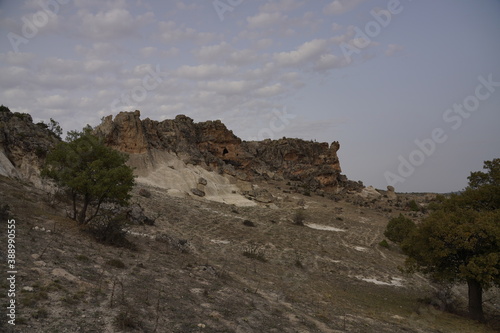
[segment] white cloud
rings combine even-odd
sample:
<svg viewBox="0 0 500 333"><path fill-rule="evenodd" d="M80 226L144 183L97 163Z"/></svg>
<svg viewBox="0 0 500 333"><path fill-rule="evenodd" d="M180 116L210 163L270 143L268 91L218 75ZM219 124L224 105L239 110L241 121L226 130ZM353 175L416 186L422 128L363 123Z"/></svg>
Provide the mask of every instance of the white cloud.
<svg viewBox="0 0 500 333"><path fill-rule="evenodd" d="M328 44L326 40L322 39L315 39L311 41L306 42L293 51L287 52L283 52L275 54L274 57L279 66L292 66L301 65L307 62L312 60L325 51Z"/></svg>
<svg viewBox="0 0 500 333"><path fill-rule="evenodd" d="M95 59L93 60L89 60L84 62L83 65L83 69L88 73L96 73L113 71L113 72L117 70L120 66L116 63L110 61Z"/></svg>
<svg viewBox="0 0 500 333"><path fill-rule="evenodd" d="M213 64L210 65L204 64L203 65L193 66L184 65L174 72L178 77L188 79L212 79L218 77L225 76L236 73L237 68L233 66L220 66Z"/></svg>
<svg viewBox="0 0 500 333"><path fill-rule="evenodd" d="M75 50L78 54L90 59L97 59L113 57L116 54L122 51L122 47L119 46L113 43L103 42L96 42L98 43L93 43L91 47L87 47L82 45L76 45Z"/></svg>
<svg viewBox="0 0 500 333"><path fill-rule="evenodd" d="M170 43L189 40L193 42L201 43L202 45L210 42L215 39L216 34L209 32L199 32L191 28L187 28L183 26L179 27L176 22L169 20L171 21L162 21L158 23L159 35L161 40L166 43Z"/></svg>
<svg viewBox="0 0 500 333"><path fill-rule="evenodd" d="M0 61L4 62L9 65L14 65L18 66L25 67L29 66L36 57L36 55L32 53L25 53L21 52L15 53L11 51L10 51L6 53L0 53Z"/></svg>
<svg viewBox="0 0 500 333"><path fill-rule="evenodd" d="M155 54L158 50L156 47L145 47L140 50L140 54L144 57L150 57Z"/></svg>
<svg viewBox="0 0 500 333"><path fill-rule="evenodd" d="M225 42L221 42L223 43L212 45L204 46L194 52L196 57L201 61L208 62L215 62L222 59L226 58L227 54L233 50L232 46Z"/></svg>
<svg viewBox="0 0 500 333"><path fill-rule="evenodd" d="M241 50L235 51L229 54L228 59L228 63L240 66L242 66L257 62L258 61L260 57L254 50L248 49L243 49L245 50Z"/></svg>
<svg viewBox="0 0 500 333"><path fill-rule="evenodd" d="M338 68L346 65L347 64L344 57L340 56L337 56L333 54L322 54L319 58L319 59L315 64L314 68L318 71L326 71L334 68Z"/></svg>
<svg viewBox="0 0 500 333"><path fill-rule="evenodd" d="M258 40L255 44L258 49L264 49L268 48L272 46L274 42L273 41L271 38L265 38Z"/></svg>
<svg viewBox="0 0 500 333"><path fill-rule="evenodd" d="M362 3L367 0L334 0L326 6L324 7L323 12L324 14L331 15L339 15L347 12L352 10Z"/></svg>
<svg viewBox="0 0 500 333"><path fill-rule="evenodd" d="M248 26L249 28L254 29L268 28L268 27L282 23L287 19L287 16L282 14L278 12L270 13L266 12L262 12L254 16L247 18Z"/></svg>
<svg viewBox="0 0 500 333"><path fill-rule="evenodd" d="M201 82L200 81L199 86L203 89L215 92L219 94L226 95L233 95L247 93L254 89L257 83L250 81L246 80L230 81L220 80L215 81Z"/></svg>
<svg viewBox="0 0 500 333"><path fill-rule="evenodd" d="M270 12L291 11L297 9L301 7L305 4L303 1L289 0L283 0L279 1L270 1L260 7L260 11L265 12Z"/></svg>
<svg viewBox="0 0 500 333"><path fill-rule="evenodd" d="M257 97L270 97L278 95L284 92L285 88L280 84L282 83L277 83L275 84L270 86L266 86L258 89L254 92Z"/></svg>
<svg viewBox="0 0 500 333"><path fill-rule="evenodd" d="M36 100L38 105L43 108L54 109L59 109L68 106L70 99L67 97L62 96L58 94L59 95L53 95L41 97Z"/></svg>
<svg viewBox="0 0 500 333"><path fill-rule="evenodd" d="M154 18L154 14L150 12L134 17L127 9L121 8L113 8L107 11L100 11L95 14L83 9L78 11L77 17L80 22L76 23L80 25L80 33L84 36L96 40L105 40L119 38L128 38L134 36L138 36L139 29Z"/></svg>

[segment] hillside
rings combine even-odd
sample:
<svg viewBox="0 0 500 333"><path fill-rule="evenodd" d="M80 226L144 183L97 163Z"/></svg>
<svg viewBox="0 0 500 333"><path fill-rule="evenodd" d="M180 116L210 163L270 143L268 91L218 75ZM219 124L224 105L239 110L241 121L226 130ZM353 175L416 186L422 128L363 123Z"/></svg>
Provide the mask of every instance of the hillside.
<svg viewBox="0 0 500 333"><path fill-rule="evenodd" d="M407 209L412 199L422 208L434 199L434 194L411 195L365 188L342 177L336 152L338 146L291 139L253 143L239 140L219 122L193 123L186 116L163 122L139 119L138 113L123 113L113 120L108 117L96 131L113 147L130 154L130 163L137 168L138 181L131 202L154 221L154 225L134 224L127 226L129 247L114 247L98 243L66 215L67 203L64 198L43 191L17 172L0 176L0 205L10 205L10 217L15 218L18 270L16 284L18 305L15 331L2 320L0 331L31 332L408 332L498 332L500 295L496 288L484 296L489 325L480 324L442 310L449 306L462 315L466 308L466 289L461 285L446 292L420 275L406 276L398 269L405 261L396 244L386 248L379 245L388 219L402 213L418 222L425 214ZM20 164L13 157L11 143L3 144L4 155L16 171ZM5 301L9 286L4 278L0 297ZM16 135L18 149L32 149ZM13 142L3 126L3 142ZM303 225L297 222L299 211L304 213ZM6 228L2 228L0 238L7 239ZM40 165L43 153L33 165Z"/></svg>

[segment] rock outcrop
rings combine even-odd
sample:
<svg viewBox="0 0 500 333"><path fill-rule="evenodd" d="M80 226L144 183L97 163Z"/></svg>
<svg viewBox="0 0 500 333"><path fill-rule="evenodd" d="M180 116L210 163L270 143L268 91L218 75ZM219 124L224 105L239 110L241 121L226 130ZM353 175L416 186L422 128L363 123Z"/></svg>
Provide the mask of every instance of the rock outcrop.
<svg viewBox="0 0 500 333"><path fill-rule="evenodd" d="M339 184L341 168L337 154L339 143L334 141L332 144L284 138L279 140L266 140L258 142L244 142L218 120L196 123L187 116L179 115L174 119L159 122L148 119L140 120L140 111L122 112L115 117L107 116L94 132L103 138L107 145L123 152L131 154L144 154L153 156L154 152L163 151L174 154L187 164L199 166L207 170L229 175L241 180L273 179L298 181L311 190L324 189L335 189ZM149 158L149 163L155 164L154 158Z"/></svg>
<svg viewBox="0 0 500 333"><path fill-rule="evenodd" d="M42 123L34 124L32 118L29 114L21 113L14 113L4 106L0 106L0 175L18 178L32 182L36 185L40 185L40 170L46 155L50 149L54 147L60 140L56 135L47 129L47 126Z"/></svg>

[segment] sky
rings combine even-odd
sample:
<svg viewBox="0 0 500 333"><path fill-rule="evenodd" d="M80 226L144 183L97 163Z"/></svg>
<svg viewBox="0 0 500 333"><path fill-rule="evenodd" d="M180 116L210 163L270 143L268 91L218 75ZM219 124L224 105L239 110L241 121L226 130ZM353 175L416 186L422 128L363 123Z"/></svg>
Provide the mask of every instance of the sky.
<svg viewBox="0 0 500 333"><path fill-rule="evenodd" d="M141 119L165 120L183 113L197 122L220 119L243 141L293 137L322 142L340 141L339 157L343 173L350 178L384 190L390 184L399 192L447 192L463 190L471 171L481 170L485 161L500 157L500 1L430 0L210 0L203 1L88 0L0 0L0 103L14 111L30 113L36 122L56 119L65 131L98 125L103 117L125 111L141 110Z"/></svg>

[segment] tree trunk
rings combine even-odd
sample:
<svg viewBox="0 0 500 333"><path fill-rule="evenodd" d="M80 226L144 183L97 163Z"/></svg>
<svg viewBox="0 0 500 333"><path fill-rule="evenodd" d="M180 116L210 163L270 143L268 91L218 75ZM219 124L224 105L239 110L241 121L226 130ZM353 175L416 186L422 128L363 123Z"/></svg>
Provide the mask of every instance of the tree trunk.
<svg viewBox="0 0 500 333"><path fill-rule="evenodd" d="M77 221L77 214L76 197L77 197L76 193L72 193L73 209L73 220Z"/></svg>
<svg viewBox="0 0 500 333"><path fill-rule="evenodd" d="M89 202L90 200L85 195L83 206L80 212L78 220L79 223L84 224L86 223L86 213L88 208Z"/></svg>
<svg viewBox="0 0 500 333"><path fill-rule="evenodd" d="M469 303L468 305L469 313L472 319L480 321L484 321L485 319L484 317L482 295L483 292L481 284L476 280L470 278L467 282L468 286L468 291Z"/></svg>

